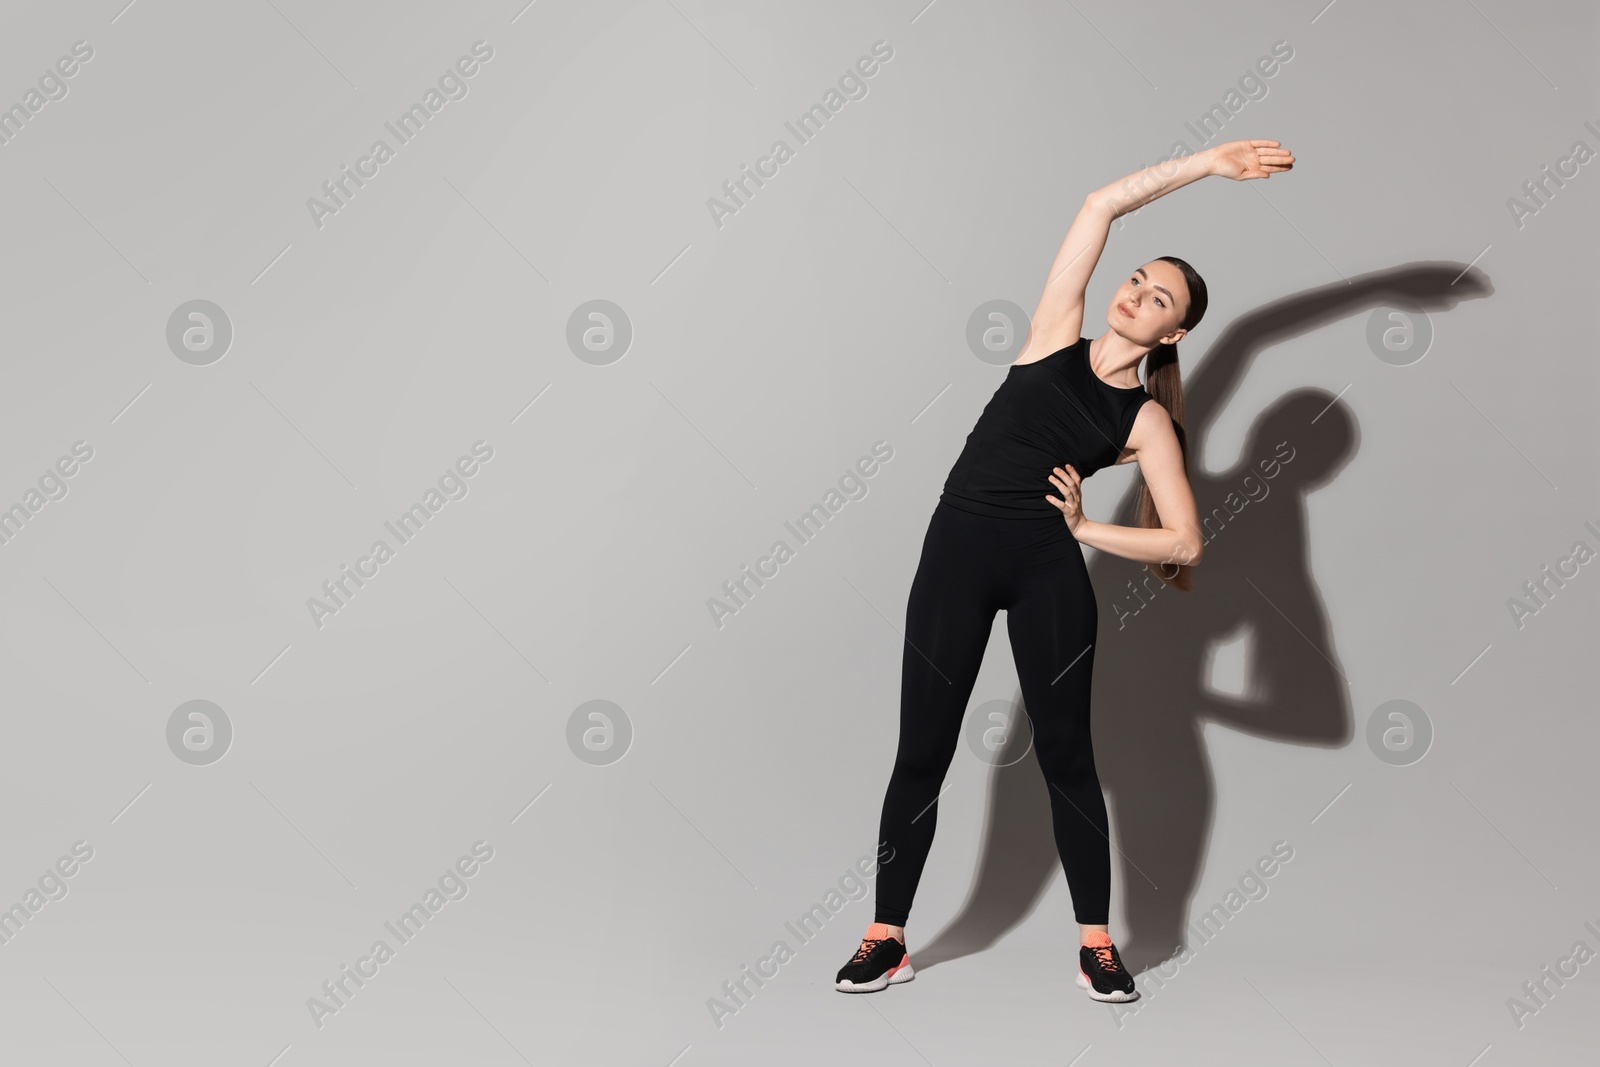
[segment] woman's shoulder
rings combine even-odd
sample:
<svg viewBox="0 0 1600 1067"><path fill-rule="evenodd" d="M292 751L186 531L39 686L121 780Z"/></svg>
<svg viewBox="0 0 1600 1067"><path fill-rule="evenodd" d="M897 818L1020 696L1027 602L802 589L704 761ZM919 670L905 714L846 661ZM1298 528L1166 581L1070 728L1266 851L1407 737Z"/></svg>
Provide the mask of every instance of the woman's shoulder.
<svg viewBox="0 0 1600 1067"><path fill-rule="evenodd" d="M1048 351L1047 355L1038 358L1020 359L1013 362L1012 366L1025 366L1060 358L1086 346L1088 340L1080 336L1070 341L1064 341L1060 338L1036 339L1027 346L1035 350L1044 349Z"/></svg>
<svg viewBox="0 0 1600 1067"><path fill-rule="evenodd" d="M1136 398L1136 402L1129 405L1129 417L1128 430L1123 447L1115 463L1120 464L1137 460L1139 449L1148 445L1154 439L1152 435L1165 433L1175 435L1171 418L1165 407L1146 392L1141 392Z"/></svg>

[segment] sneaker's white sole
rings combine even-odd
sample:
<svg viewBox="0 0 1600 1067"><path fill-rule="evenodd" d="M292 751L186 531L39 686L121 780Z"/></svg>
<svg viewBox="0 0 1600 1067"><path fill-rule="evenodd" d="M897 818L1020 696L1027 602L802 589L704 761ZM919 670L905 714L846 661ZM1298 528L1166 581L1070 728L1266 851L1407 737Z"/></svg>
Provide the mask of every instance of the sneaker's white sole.
<svg viewBox="0 0 1600 1067"><path fill-rule="evenodd" d="M861 993L879 991L891 984L900 984L911 980L916 976L912 966L908 960L904 965L892 973L886 972L873 981L859 984L844 980L836 983L836 989L842 992L853 993Z"/></svg>
<svg viewBox="0 0 1600 1067"><path fill-rule="evenodd" d="M1077 985L1086 990L1091 998L1103 1002L1125 1002L1139 999L1140 993L1136 990L1131 993L1116 991L1110 993L1101 993L1095 989L1085 974L1080 970L1076 979Z"/></svg>

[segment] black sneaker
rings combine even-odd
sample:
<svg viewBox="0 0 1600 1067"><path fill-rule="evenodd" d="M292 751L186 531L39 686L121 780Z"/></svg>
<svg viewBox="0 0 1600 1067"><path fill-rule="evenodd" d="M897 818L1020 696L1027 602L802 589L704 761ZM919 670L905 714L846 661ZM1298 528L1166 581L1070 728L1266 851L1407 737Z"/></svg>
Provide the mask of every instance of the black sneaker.
<svg viewBox="0 0 1600 1067"><path fill-rule="evenodd" d="M904 943L890 935L886 924L872 923L857 952L836 976L836 989L843 992L861 993L882 990L888 985L911 981L915 976Z"/></svg>
<svg viewBox="0 0 1600 1067"><path fill-rule="evenodd" d="M1087 990L1089 996L1097 1001L1122 1002L1137 999L1140 995L1135 989L1134 981L1124 967L1114 944L1108 936L1101 934L1094 945L1085 945L1080 948L1080 970L1076 980L1078 985Z"/></svg>

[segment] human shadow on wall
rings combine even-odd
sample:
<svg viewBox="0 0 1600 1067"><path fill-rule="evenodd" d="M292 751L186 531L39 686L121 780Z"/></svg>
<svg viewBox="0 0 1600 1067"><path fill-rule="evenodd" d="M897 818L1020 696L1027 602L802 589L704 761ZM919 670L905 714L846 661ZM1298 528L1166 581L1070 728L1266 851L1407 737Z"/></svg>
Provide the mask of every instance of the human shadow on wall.
<svg viewBox="0 0 1600 1067"><path fill-rule="evenodd" d="M1140 564L1102 552L1089 565L1100 614L1093 668L1093 729L1096 763L1113 825L1114 890L1120 884L1127 931L1112 930L1126 967L1135 975L1172 957L1188 942L1188 914L1212 828L1215 788L1201 734L1206 721L1221 723L1263 738L1324 747L1343 746L1354 736L1349 693L1309 561L1306 497L1332 480L1358 450L1359 429L1341 396L1312 388L1291 390L1259 414L1234 467L1215 473L1200 468L1207 437L1258 354L1342 319L1408 303L1432 313L1493 293L1487 277L1461 263L1424 262L1374 273L1273 301L1228 325L1183 383L1190 480L1207 540L1191 594L1164 587ZM973 881L958 913L916 954L918 970L990 947L1031 913L1062 869L1051 825L1051 802L1026 729L1012 730L993 761L985 826ZM1206 683L1210 646L1247 630L1251 648L1245 697L1212 691ZM1138 479L1107 522L1134 525ZM1263 459L1278 463L1271 478L1264 477ZM1064 667L1082 650L1063 649Z"/></svg>

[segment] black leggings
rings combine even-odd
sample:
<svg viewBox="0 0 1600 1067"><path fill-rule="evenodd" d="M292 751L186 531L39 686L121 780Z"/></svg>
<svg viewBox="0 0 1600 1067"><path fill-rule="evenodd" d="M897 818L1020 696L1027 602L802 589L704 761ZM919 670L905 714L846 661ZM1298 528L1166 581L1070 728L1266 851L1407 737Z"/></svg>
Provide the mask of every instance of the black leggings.
<svg viewBox="0 0 1600 1067"><path fill-rule="evenodd" d="M898 748L881 815L879 842L894 850L878 870L874 921L904 927L934 837L940 788L960 738L964 716L997 611L1003 609L1039 765L1048 785L1055 839L1071 893L1076 922L1089 926L1108 923L1110 865L1107 808L1094 765L1090 724L1091 678L1099 612L1081 549L1060 515L1015 520L968 513L940 500L930 520L907 605Z"/></svg>

